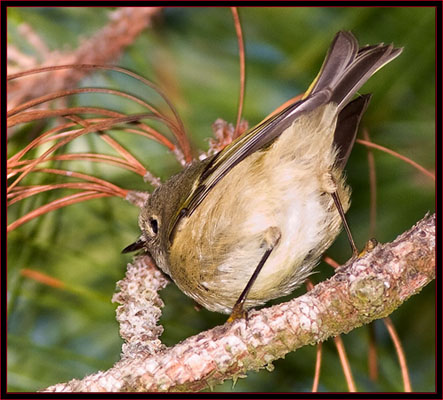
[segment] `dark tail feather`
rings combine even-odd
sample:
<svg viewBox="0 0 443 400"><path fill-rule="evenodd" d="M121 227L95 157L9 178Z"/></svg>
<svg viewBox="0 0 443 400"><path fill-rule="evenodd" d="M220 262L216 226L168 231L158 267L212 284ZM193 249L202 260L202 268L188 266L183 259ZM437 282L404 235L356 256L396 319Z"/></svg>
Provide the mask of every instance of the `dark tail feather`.
<svg viewBox="0 0 443 400"><path fill-rule="evenodd" d="M340 31L335 36L329 48L320 70L317 76L306 93L305 96L318 92L326 88L332 89L344 73L346 68L354 59L359 49L357 40L355 38L350 32L344 32Z"/></svg>
<svg viewBox="0 0 443 400"><path fill-rule="evenodd" d="M347 162L355 141L359 124L363 114L367 108L371 97L370 93L359 97L347 104L339 114L334 135L334 143L338 149L338 152L336 160L336 167L343 169Z"/></svg>
<svg viewBox="0 0 443 400"><path fill-rule="evenodd" d="M358 49L358 43L355 37L349 32L339 32L335 37L330 47L327 55L319 74L308 92L308 96L325 90L330 91L331 95L330 100L338 104L340 108L344 107L359 89L376 71L395 58L401 53L402 48L395 48L391 45L383 45L383 44L368 46Z"/></svg>

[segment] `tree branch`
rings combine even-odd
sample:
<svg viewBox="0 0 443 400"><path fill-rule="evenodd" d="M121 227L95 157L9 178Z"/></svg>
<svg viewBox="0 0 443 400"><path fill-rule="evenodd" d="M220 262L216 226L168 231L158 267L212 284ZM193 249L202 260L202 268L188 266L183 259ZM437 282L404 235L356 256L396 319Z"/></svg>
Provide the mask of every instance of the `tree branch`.
<svg viewBox="0 0 443 400"><path fill-rule="evenodd" d="M47 391L197 391L220 383L227 379L236 379L243 376L248 371L263 368L272 368L272 362L303 346L318 343L342 333L346 333L371 321L388 316L411 296L417 293L435 277L435 215L425 217L409 230L390 243L378 246L365 256L336 269L335 275L328 280L317 285L309 293L288 302L256 311L251 311L248 320L243 319L228 323L191 337L171 348L150 345L158 338L152 332L145 335L136 334L139 345L129 347L121 360L108 370L88 376L81 380L74 380L49 387ZM133 283L136 292L153 279L146 278ZM135 261L136 269L142 271L141 265L148 258L142 257ZM159 274L153 268L149 267L150 274ZM119 284L123 292L126 284ZM119 301L123 300L124 295L119 294ZM159 282L158 289L166 283ZM146 294L152 292L145 287ZM153 295L154 303L159 304ZM156 334L162 331L157 328ZM137 277L133 272L127 272Z"/></svg>
<svg viewBox="0 0 443 400"><path fill-rule="evenodd" d="M106 64L116 59L126 47L133 43L140 33L151 24L154 17L160 11L162 7L119 7L110 14L109 23L89 38L84 38L76 49L66 52L55 51L44 55L44 63L35 66L51 66L69 64ZM8 83L8 109L29 99L36 98L48 93L73 87L92 70L68 69L54 72L49 80L47 74L39 74L28 77L24 80ZM31 69L28 64L19 70ZM9 67L9 74L14 71L14 67Z"/></svg>

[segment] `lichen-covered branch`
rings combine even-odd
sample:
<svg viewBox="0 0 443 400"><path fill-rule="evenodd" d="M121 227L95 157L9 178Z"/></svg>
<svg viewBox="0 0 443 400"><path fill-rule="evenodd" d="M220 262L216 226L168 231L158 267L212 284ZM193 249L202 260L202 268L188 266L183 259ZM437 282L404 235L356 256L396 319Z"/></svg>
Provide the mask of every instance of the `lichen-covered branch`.
<svg viewBox="0 0 443 400"><path fill-rule="evenodd" d="M315 286L309 293L285 303L257 311L250 312L248 320L241 319L212 329L189 338L172 348L158 348L148 355L145 351L137 352L137 347L133 348L134 354L124 357L109 370L91 375L81 380L76 380L46 388L50 391L197 391L228 380L244 376L245 372L266 367L272 369L272 362L303 346L320 342L390 314L411 296L417 293L435 277L435 214L424 218L409 230L390 243L378 246L365 256L338 268L332 278Z"/></svg>
<svg viewBox="0 0 443 400"><path fill-rule="evenodd" d="M168 281L161 271L157 269L153 262L147 255L143 257L137 257L132 264L128 264L127 271L125 278L117 283L120 290L113 297L113 302L121 303L116 312L118 321L120 325L120 335L125 341L122 348L122 358L127 357L132 357L143 353L151 354L165 348L158 338L163 333L163 327L157 325L161 315L161 309L164 304L157 292L167 285Z"/></svg>

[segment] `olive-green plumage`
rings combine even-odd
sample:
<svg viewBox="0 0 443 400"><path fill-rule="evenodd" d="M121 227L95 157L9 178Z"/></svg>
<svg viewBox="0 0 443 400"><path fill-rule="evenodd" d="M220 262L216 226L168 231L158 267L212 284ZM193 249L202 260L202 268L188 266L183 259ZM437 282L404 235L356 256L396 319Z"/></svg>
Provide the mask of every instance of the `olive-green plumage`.
<svg viewBox="0 0 443 400"><path fill-rule="evenodd" d="M350 101L357 91L372 74L401 53L391 45L366 46L360 49L354 36L348 32L339 32L332 43L319 74L302 100L253 128L216 155L203 161L196 161L155 190L141 211L139 222L142 233L138 246L142 245L152 256L160 268L169 275L185 293L210 310L229 313L272 241L272 250L247 295L245 309L289 293L303 282L315 266L323 252L331 245L341 228L341 219L330 194L337 193L345 211L350 207L350 189L346 186L343 170L353 145L360 120L371 97L366 95Z"/></svg>

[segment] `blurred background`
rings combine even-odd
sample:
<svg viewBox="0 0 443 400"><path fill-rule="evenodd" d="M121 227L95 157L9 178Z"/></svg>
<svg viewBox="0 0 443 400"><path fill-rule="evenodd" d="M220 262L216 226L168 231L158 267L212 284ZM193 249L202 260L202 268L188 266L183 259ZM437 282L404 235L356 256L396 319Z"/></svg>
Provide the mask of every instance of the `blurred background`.
<svg viewBox="0 0 443 400"><path fill-rule="evenodd" d="M119 198L103 198L65 207L24 224L8 234L8 391L32 391L111 367L119 358L122 343L111 298L132 256L119 253L139 235L137 208ZM318 72L329 44L338 30L351 30L362 44L391 43L404 48L402 55L379 72L362 88L361 93L374 93L362 123L373 141L412 159L430 171L435 169L435 11L432 7L367 8L251 8L239 8L246 49L246 90L243 117L252 127L285 101L303 92ZM238 102L239 76L238 46L230 8L206 8L167 8L157 12L151 22L109 63L127 68L157 83L177 107L197 156L199 150L207 150L213 122L219 117L235 124ZM69 56L111 22L112 8L22 8L8 7L8 56L17 50L38 65L57 55L68 64ZM377 185L377 212L375 236L380 242L390 241L435 208L434 182L425 175L393 156L374 150ZM435 383L435 295L433 282L390 315L404 347L414 391L433 391ZM394 347L382 321L375 321L373 329L378 357L378 379L370 379L368 371L368 348L370 329L363 327L343 336L358 391L403 391L402 379ZM232 381L216 387L213 391L310 391L314 374L316 347L307 346L275 362L273 371L251 372L232 387ZM171 284L160 293L165 303L161 320L165 330L161 338L169 347L190 336L225 322L226 316L203 310L197 312L192 301ZM362 248L370 236L370 203L368 151L362 144L356 144L347 166L348 182L354 191L348 219L358 246ZM138 136L111 132L112 136L134 154L150 171L164 180L181 169L174 156L159 144ZM83 79L77 86L117 88L140 96L164 109L164 104L156 93L132 79L113 72L94 72ZM138 175L107 165L77 161L70 164L72 169L99 177L127 189L152 190ZM323 360L319 391L348 391L334 343L331 339L323 345ZM99 105L127 113L140 112L140 107L113 96L85 94L69 98L68 105ZM9 134L8 157L16 153L40 133L55 125L53 121L21 125ZM61 191L53 191L16 203L8 209L9 223L31 210L60 197ZM114 154L95 134L89 134L64 147L65 152L91 151ZM346 261L351 253L343 232L326 254L340 263ZM24 269L39 271L64 283L63 289L41 283L23 274ZM322 261L311 280L316 283L332 275L334 270ZM31 184L53 182L55 178L36 174L26 181ZM34 35L46 45L45 50L29 41ZM304 286L287 298L304 294ZM103 41L103 53L114 44ZM11 66L12 73L26 64Z"/></svg>

